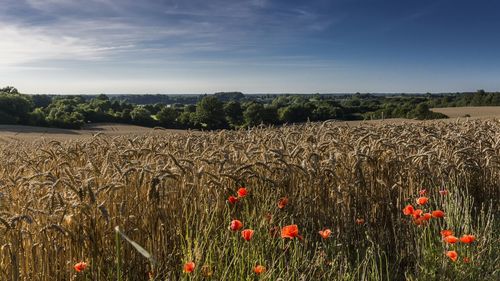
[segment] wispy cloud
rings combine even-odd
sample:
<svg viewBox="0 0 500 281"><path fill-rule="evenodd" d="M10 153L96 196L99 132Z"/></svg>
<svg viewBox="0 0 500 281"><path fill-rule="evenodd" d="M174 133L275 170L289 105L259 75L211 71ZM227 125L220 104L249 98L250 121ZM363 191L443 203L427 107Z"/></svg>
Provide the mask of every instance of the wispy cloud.
<svg viewBox="0 0 500 281"><path fill-rule="evenodd" d="M223 0L203 1L199 0L185 1L172 0L168 1L96 0L27 0L23 2L15 0L7 0L7 4L0 11L0 36L10 40L1 40L0 45L2 51L0 64L10 65L51 60L95 60L118 59L122 55L127 55L129 60L142 55L148 56L150 52L161 53L164 57L203 52L240 52L246 48L253 49L262 37L277 34L276 38L293 37L298 30L307 29L321 31L334 24L334 20L322 18L313 11L301 8L273 5L270 1L264 0L230 1Z"/></svg>
<svg viewBox="0 0 500 281"><path fill-rule="evenodd" d="M0 65L15 65L39 60L58 59L92 60L99 59L104 53L110 49L100 45L85 41L80 38L62 35L57 37L52 34L48 34L43 30L12 25L7 25L4 23L0 28L0 37L4 39L0 41Z"/></svg>

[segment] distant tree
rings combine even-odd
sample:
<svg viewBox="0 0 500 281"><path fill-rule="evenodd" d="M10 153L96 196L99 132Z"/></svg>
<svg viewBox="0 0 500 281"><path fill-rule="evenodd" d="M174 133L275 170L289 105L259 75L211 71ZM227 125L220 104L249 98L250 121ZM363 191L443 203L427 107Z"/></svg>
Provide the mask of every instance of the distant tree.
<svg viewBox="0 0 500 281"><path fill-rule="evenodd" d="M276 107L279 108L288 106L290 104L290 100L289 97L285 96L281 96L274 98L271 104Z"/></svg>
<svg viewBox="0 0 500 281"><path fill-rule="evenodd" d="M322 121L332 119L341 119L342 117L342 109L339 107L335 107L327 103L321 103L316 106L312 113L312 120L317 121Z"/></svg>
<svg viewBox="0 0 500 281"><path fill-rule="evenodd" d="M157 103L153 104L148 104L144 105L144 108L148 110L152 115L156 115L161 109L165 107L165 105Z"/></svg>
<svg viewBox="0 0 500 281"><path fill-rule="evenodd" d="M9 114L0 110L0 124L16 124L18 123L18 119L16 117Z"/></svg>
<svg viewBox="0 0 500 281"><path fill-rule="evenodd" d="M0 93L15 94L19 94L18 90L14 87L10 86L6 86L8 87L0 88Z"/></svg>
<svg viewBox="0 0 500 281"><path fill-rule="evenodd" d="M182 128L198 128L198 124L196 122L196 113L191 112L187 111L185 111L181 113L177 119L179 123Z"/></svg>
<svg viewBox="0 0 500 281"><path fill-rule="evenodd" d="M430 111L428 104L424 102L422 102L417 105L414 110L410 111L407 116L409 118L414 118L422 120L430 119L434 119L447 118L447 116L441 113Z"/></svg>
<svg viewBox="0 0 500 281"><path fill-rule="evenodd" d="M250 126L256 126L262 124L263 122L264 107L262 104L258 103L251 103L246 109L243 114L245 123L245 125Z"/></svg>
<svg viewBox="0 0 500 281"><path fill-rule="evenodd" d="M31 96L35 108L44 108L48 106L49 106L52 101L52 97L48 95L34 95L32 96Z"/></svg>
<svg viewBox="0 0 500 281"><path fill-rule="evenodd" d="M218 92L213 95L219 99L219 100L224 102L227 101L238 101L244 98L245 97L243 93L239 92Z"/></svg>
<svg viewBox="0 0 500 281"><path fill-rule="evenodd" d="M184 106L183 112L181 112L177 119L177 120L179 124L182 128L199 128L198 124L196 120L196 105L192 105L190 104Z"/></svg>
<svg viewBox="0 0 500 281"><path fill-rule="evenodd" d="M480 106L484 104L488 104L485 101L485 97L486 99L487 95L484 90L478 90L473 96L470 102L470 105L475 106Z"/></svg>
<svg viewBox="0 0 500 281"><path fill-rule="evenodd" d="M312 115L312 109L313 109L309 104L305 103L295 103L280 109L279 112L279 118L281 122L288 123L293 123L304 122L308 120Z"/></svg>
<svg viewBox="0 0 500 281"><path fill-rule="evenodd" d="M88 122L117 122L153 126L160 124L166 127L199 128L214 129L231 127L237 128L243 125L252 126L263 124L274 124L303 122L307 120L318 121L331 119L358 120L365 118L393 118L398 117L424 119L444 118L444 115L430 111L431 107L500 105L500 93L487 92L480 90L475 92L413 95L394 94L381 96L368 94L323 95L319 94L303 95L286 94L282 95L268 94L246 96L238 92L223 92L212 95L178 95L170 96L162 95L108 96L103 94L92 96L61 96L39 95L30 96L21 94L13 87L0 88L0 123L23 124L69 128L79 128ZM130 99L137 103L126 102ZM229 100L225 104L220 100ZM167 108L166 103L171 104Z"/></svg>
<svg viewBox="0 0 500 281"><path fill-rule="evenodd" d="M415 109L414 113L416 117L421 119L425 119L426 115L430 112L429 105L428 107L427 103L419 103Z"/></svg>
<svg viewBox="0 0 500 281"><path fill-rule="evenodd" d="M224 111L226 118L227 121L232 128L236 128L242 125L244 120L243 119L243 111L240 103L236 101L231 101L225 104L224 105Z"/></svg>
<svg viewBox="0 0 500 281"><path fill-rule="evenodd" d="M179 112L174 109L170 107L164 107L156 114L157 118L160 125L166 128L175 128L178 126L177 119L179 115Z"/></svg>
<svg viewBox="0 0 500 281"><path fill-rule="evenodd" d="M96 97L94 98L97 100L108 101L110 100L108 96L104 94L100 94Z"/></svg>
<svg viewBox="0 0 500 281"><path fill-rule="evenodd" d="M47 126L46 117L45 113L43 110L43 108L36 108L34 111L29 114L30 115L28 125L35 126Z"/></svg>
<svg viewBox="0 0 500 281"><path fill-rule="evenodd" d="M349 107L357 107L361 105L361 101L359 97L360 96L354 96L349 99L344 101L343 104L344 106Z"/></svg>
<svg viewBox="0 0 500 281"><path fill-rule="evenodd" d="M194 105L188 104L190 105L186 105L184 108L184 110L185 112L194 113L196 112L196 107L197 109L196 105Z"/></svg>
<svg viewBox="0 0 500 281"><path fill-rule="evenodd" d="M265 107L265 106L259 103L251 103L246 109L243 114L246 127L247 126L256 126L262 124L278 124L279 122L277 108L273 106L269 106Z"/></svg>
<svg viewBox="0 0 500 281"><path fill-rule="evenodd" d="M277 108L271 105L266 105L268 106L264 106L262 114L262 119L264 124L274 125L275 124L279 124L280 122Z"/></svg>
<svg viewBox="0 0 500 281"><path fill-rule="evenodd" d="M130 113L131 118L133 123L137 124L138 125L150 126L154 124L154 120L151 116L151 112L146 109L142 106L136 106Z"/></svg>
<svg viewBox="0 0 500 281"><path fill-rule="evenodd" d="M84 117L80 112L74 111L74 106L68 105L64 105L63 103L59 103L59 106L53 106L46 117L46 121L48 125L56 127L71 129L80 129L85 124Z"/></svg>
<svg viewBox="0 0 500 281"><path fill-rule="evenodd" d="M11 90L11 92L4 92L10 89L5 90L5 87L0 93L0 124L27 124L29 120L29 113L32 111L33 105L31 98L28 96L19 94L15 91Z"/></svg>
<svg viewBox="0 0 500 281"><path fill-rule="evenodd" d="M206 96L197 104L196 109L196 121L203 127L210 130L226 128L227 124L224 113L223 103L214 96Z"/></svg>
<svg viewBox="0 0 500 281"><path fill-rule="evenodd" d="M123 122L126 123L132 123L131 110L132 109L126 108L122 111L117 113L118 118Z"/></svg>

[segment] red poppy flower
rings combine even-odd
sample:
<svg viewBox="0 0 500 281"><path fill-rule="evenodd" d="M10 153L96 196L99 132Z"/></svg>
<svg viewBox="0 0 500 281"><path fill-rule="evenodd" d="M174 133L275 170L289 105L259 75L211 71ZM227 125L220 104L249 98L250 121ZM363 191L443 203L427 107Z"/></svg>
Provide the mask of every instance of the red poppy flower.
<svg viewBox="0 0 500 281"><path fill-rule="evenodd" d="M298 226L296 225L289 225L284 227L283 227L281 231L281 237L284 238L294 239L294 238L299 236L298 231Z"/></svg>
<svg viewBox="0 0 500 281"><path fill-rule="evenodd" d="M458 256L457 252L455 251L448 251L446 252L446 256L448 256L454 263L457 260Z"/></svg>
<svg viewBox="0 0 500 281"><path fill-rule="evenodd" d="M426 189L423 189L419 191L419 195L422 196L426 195L427 191Z"/></svg>
<svg viewBox="0 0 500 281"><path fill-rule="evenodd" d="M443 238L443 239L446 243L453 244L459 241L460 240L456 237L452 235L450 235Z"/></svg>
<svg viewBox="0 0 500 281"><path fill-rule="evenodd" d="M239 230L243 227L243 223L241 221L237 220L232 220L230 224L230 230L234 231L238 231Z"/></svg>
<svg viewBox="0 0 500 281"><path fill-rule="evenodd" d="M470 259L467 257L463 257L463 262L466 263L470 263Z"/></svg>
<svg viewBox="0 0 500 281"><path fill-rule="evenodd" d="M416 219L420 218L423 213L423 210L419 209L418 209L414 211L412 215L413 215L414 219Z"/></svg>
<svg viewBox="0 0 500 281"><path fill-rule="evenodd" d="M420 217L416 219L414 219L414 224L417 225L423 225L428 222L427 221L425 218L425 217Z"/></svg>
<svg viewBox="0 0 500 281"><path fill-rule="evenodd" d="M240 197L242 198L246 196L248 192L246 188L244 187L240 187L242 188L239 188L237 192L239 198Z"/></svg>
<svg viewBox="0 0 500 281"><path fill-rule="evenodd" d="M448 193L448 191L446 190L440 190L439 193L443 196L447 195Z"/></svg>
<svg viewBox="0 0 500 281"><path fill-rule="evenodd" d="M194 271L195 267L195 263L191 261L192 262L186 262L188 263L184 264L183 271L185 273L192 273Z"/></svg>
<svg viewBox="0 0 500 281"><path fill-rule="evenodd" d="M437 218L442 218L446 215L445 214L443 211L439 210L434 210L436 211L432 211L432 217Z"/></svg>
<svg viewBox="0 0 500 281"><path fill-rule="evenodd" d="M443 230L439 233L441 233L441 235L443 238L449 236L453 235L453 231L449 230Z"/></svg>
<svg viewBox="0 0 500 281"><path fill-rule="evenodd" d="M253 271L258 275L262 274L262 273L266 272L266 267L261 265L258 265L254 267Z"/></svg>
<svg viewBox="0 0 500 281"><path fill-rule="evenodd" d="M329 238L332 232L330 229L325 229L321 231L319 231L320 236L324 239L325 239Z"/></svg>
<svg viewBox="0 0 500 281"><path fill-rule="evenodd" d="M422 217L424 221L425 220L427 221L430 220L432 218L432 214L430 213L424 213Z"/></svg>
<svg viewBox="0 0 500 281"><path fill-rule="evenodd" d="M460 238L460 242L467 244L469 244L475 241L475 236L473 235L464 235Z"/></svg>
<svg viewBox="0 0 500 281"><path fill-rule="evenodd" d="M365 223L365 220L362 218L357 218L356 220L356 224L361 225Z"/></svg>
<svg viewBox="0 0 500 281"><path fill-rule="evenodd" d="M246 229L241 232L241 234L242 238L247 241L250 241L252 238L254 234L254 230L250 229Z"/></svg>
<svg viewBox="0 0 500 281"><path fill-rule="evenodd" d="M238 198L234 196L230 195L232 196L229 196L228 201L229 203L234 204L238 201Z"/></svg>
<svg viewBox="0 0 500 281"><path fill-rule="evenodd" d="M74 269L78 272L84 271L86 269L87 265L87 263L82 261L83 262L80 262L74 265Z"/></svg>
<svg viewBox="0 0 500 281"><path fill-rule="evenodd" d="M407 205L403 210L404 215L412 215L414 212L414 207L411 205Z"/></svg>
<svg viewBox="0 0 500 281"><path fill-rule="evenodd" d="M283 209L288 203L288 198L286 197L282 197L284 198L279 199L278 203L278 207L279 209Z"/></svg>
<svg viewBox="0 0 500 281"><path fill-rule="evenodd" d="M425 205L428 201L429 199L426 197L419 197L416 202L417 202L418 205Z"/></svg>

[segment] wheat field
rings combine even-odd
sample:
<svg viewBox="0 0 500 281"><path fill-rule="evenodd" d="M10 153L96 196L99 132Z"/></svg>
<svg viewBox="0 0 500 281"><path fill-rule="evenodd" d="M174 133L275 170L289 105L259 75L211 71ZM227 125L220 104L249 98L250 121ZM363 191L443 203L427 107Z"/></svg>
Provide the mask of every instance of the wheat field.
<svg viewBox="0 0 500 281"><path fill-rule="evenodd" d="M500 122L496 120L473 120L457 122L404 123L350 126L330 122L248 130L127 137L98 134L94 137L61 141L47 140L5 142L0 144L0 280L498 280L500 276L498 206L500 194ZM409 204L426 212L442 209L444 217L421 221L418 216L406 216L402 210ZM457 237L467 234L475 235L473 243L445 243L439 233L445 229L453 231ZM240 232L228 229L235 218L241 221L244 229L253 229L253 236L245 242ZM297 224L299 231L296 239L281 238L283 227ZM419 207L415 200L420 197L428 198L428 202ZM244 186L249 194L238 197L237 190ZM74 267L79 261L88 265L79 272ZM328 228L332 233L324 238L318 232ZM452 250L459 254L456 261L449 254ZM238 199L236 203L227 202L231 195Z"/></svg>

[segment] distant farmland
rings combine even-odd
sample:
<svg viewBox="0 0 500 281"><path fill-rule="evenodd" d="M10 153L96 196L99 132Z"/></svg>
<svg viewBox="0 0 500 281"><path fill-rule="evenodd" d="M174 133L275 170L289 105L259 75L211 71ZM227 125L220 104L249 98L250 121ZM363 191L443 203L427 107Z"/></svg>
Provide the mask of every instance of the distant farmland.
<svg viewBox="0 0 500 281"><path fill-rule="evenodd" d="M93 124L87 126L81 130L71 130L54 128L8 125L0 125L0 142L13 141L19 140L56 139L60 140L90 137L95 134L100 133L110 136L129 136L152 135L162 135L176 133L185 133L189 131L185 130L179 130L171 129L161 130L138 126L125 124ZM449 108L436 108L432 111L443 113L450 117L450 119L444 119L433 121L424 121L427 122L446 122L455 121L455 118L464 117L468 114L472 118L500 118L500 107L453 107ZM349 125L376 124L422 122L408 119L395 118L393 119L357 121L345 121L339 120L335 122L340 125L345 124Z"/></svg>
<svg viewBox="0 0 500 281"><path fill-rule="evenodd" d="M432 109L432 111L442 113L446 115L451 118L464 117L468 115L473 118L479 118L500 117L500 106L486 106L482 107L458 107L436 108Z"/></svg>

